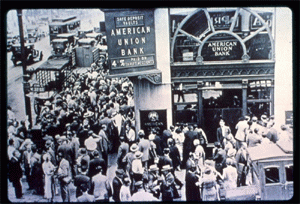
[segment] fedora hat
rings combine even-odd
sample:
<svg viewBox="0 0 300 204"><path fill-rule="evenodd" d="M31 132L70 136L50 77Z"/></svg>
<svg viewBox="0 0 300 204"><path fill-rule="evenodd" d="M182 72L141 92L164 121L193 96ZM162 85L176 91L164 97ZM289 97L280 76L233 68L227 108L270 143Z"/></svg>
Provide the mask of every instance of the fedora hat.
<svg viewBox="0 0 300 204"><path fill-rule="evenodd" d="M135 153L135 157L138 159L140 159L143 155L144 154L140 151L136 151Z"/></svg>
<svg viewBox="0 0 300 204"><path fill-rule="evenodd" d="M138 145L135 143L131 145L130 150L130 151L135 152L139 149Z"/></svg>
<svg viewBox="0 0 300 204"><path fill-rule="evenodd" d="M154 164L149 167L149 171L155 171L159 170L159 169L156 164Z"/></svg>
<svg viewBox="0 0 300 204"><path fill-rule="evenodd" d="M173 168L169 165L164 165L161 170L162 171L167 171L172 169Z"/></svg>

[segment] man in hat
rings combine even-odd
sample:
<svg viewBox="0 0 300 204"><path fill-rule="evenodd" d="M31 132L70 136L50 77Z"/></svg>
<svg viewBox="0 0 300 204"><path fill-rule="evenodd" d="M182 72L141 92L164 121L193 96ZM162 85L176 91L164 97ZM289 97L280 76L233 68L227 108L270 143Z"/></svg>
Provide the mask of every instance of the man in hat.
<svg viewBox="0 0 300 204"><path fill-rule="evenodd" d="M61 140L61 144L59 146L57 151L59 152L59 151L63 152L64 156L65 159L68 160L69 163L72 168L75 161L72 159L76 158L74 156L75 153L74 153L71 145L69 140L68 140L66 136L61 136L60 139Z"/></svg>
<svg viewBox="0 0 300 204"><path fill-rule="evenodd" d="M22 190L22 186L21 182L22 174L21 161L20 159L21 155L19 151L18 150L14 150L12 154L12 156L9 162L9 179L12 183L15 190L15 195L17 199L21 199L23 198L22 195L23 195Z"/></svg>
<svg viewBox="0 0 300 204"><path fill-rule="evenodd" d="M71 181L71 169L70 165L63 152L59 150L57 155L57 159L59 163L59 166L57 172L57 176L60 182L61 195L63 203L64 202L70 202L70 192L69 185Z"/></svg>
<svg viewBox="0 0 300 204"><path fill-rule="evenodd" d="M237 131L235 137L236 141L236 145L237 151L240 147L242 142L246 142L246 137L247 131L246 131L249 126L248 123L249 120L250 122L250 117L248 116L244 116L244 117L240 119L240 120L236 125L236 127L235 127Z"/></svg>
<svg viewBox="0 0 300 204"><path fill-rule="evenodd" d="M145 170L143 166L142 165L142 160L143 153L140 151L136 151L135 153L135 157L132 161L132 171L131 169L132 174L131 179L132 177L132 193L136 191L136 189L134 187L135 183L143 179L144 170Z"/></svg>
<svg viewBox="0 0 300 204"><path fill-rule="evenodd" d="M109 150L111 145L108 137L106 131L107 133L107 126L104 124L102 124L101 127L101 129L98 136L99 136L99 143L98 141L99 148L99 152L106 163L107 165L108 163L108 156Z"/></svg>
<svg viewBox="0 0 300 204"><path fill-rule="evenodd" d="M237 151L236 156L237 169L238 173L237 183L237 187L241 186L245 186L246 184L246 177L248 173L249 167L248 162L248 157L247 144L244 142L243 141L241 148Z"/></svg>
<svg viewBox="0 0 300 204"><path fill-rule="evenodd" d="M89 167L90 159L91 161L90 157L87 152L86 148L80 148L79 151L78 157L76 161L77 167L77 174L80 174L87 175L87 174Z"/></svg>
<svg viewBox="0 0 300 204"><path fill-rule="evenodd" d="M168 165L170 165L173 169L173 164L172 160L169 155L170 151L170 149L169 148L165 148L163 151L163 156L161 156L159 157L158 166L160 170L161 170L163 166Z"/></svg>
<svg viewBox="0 0 300 204"><path fill-rule="evenodd" d="M120 198L120 190L123 184L123 180L125 173L123 169L118 169L114 172L116 173L115 177L114 177L112 182L113 192L113 196L112 196L115 202L119 202L121 201Z"/></svg>
<svg viewBox="0 0 300 204"><path fill-rule="evenodd" d="M76 198L77 198L83 194L82 189L81 191L80 187L82 184L87 185L88 188L90 188L90 177L85 174L82 174L80 173L76 175L74 179L74 185L76 188L76 195L75 193ZM87 164L84 159L80 167L82 170L79 172L87 172L88 168Z"/></svg>
<svg viewBox="0 0 300 204"><path fill-rule="evenodd" d="M267 125L267 130L266 137L271 141L274 143L276 143L279 139L277 130L274 128L275 122L274 120L270 120L268 124Z"/></svg>
<svg viewBox="0 0 300 204"><path fill-rule="evenodd" d="M183 135L185 135L185 139L183 145L183 162L182 160L183 165L187 163L186 162L188 158L189 152L194 152L195 148L193 144L193 141L198 138L198 134L194 129L192 125L188 126L188 131Z"/></svg>
<svg viewBox="0 0 300 204"><path fill-rule="evenodd" d="M138 133L138 135L140 139L139 144L138 142L139 150L143 153L142 160L143 167L147 169L148 168L148 164L150 149L150 141L147 139L145 139L145 134L143 130L140 130Z"/></svg>
<svg viewBox="0 0 300 204"><path fill-rule="evenodd" d="M158 201L158 199L153 196L150 192L145 191L145 189L143 187L143 182L141 181L139 181L135 183L135 187L137 190L137 192L133 193L132 198L131 196L131 201L135 202L140 201L138 202L145 201L149 202L154 201Z"/></svg>
<svg viewBox="0 0 300 204"><path fill-rule="evenodd" d="M149 167L148 176L148 185L149 190L153 195L155 197L159 199L160 193L160 185L162 181L162 179L159 174L159 169L156 164L154 164Z"/></svg>
<svg viewBox="0 0 300 204"><path fill-rule="evenodd" d="M102 169L100 165L99 165L96 167L97 173L96 175L92 177L91 182L91 188L89 191L89 193L94 195L96 203L97 202L109 202L109 199L112 195L112 189L107 176L103 175L102 173Z"/></svg>
<svg viewBox="0 0 300 204"><path fill-rule="evenodd" d="M171 172L172 168L170 165L164 165L161 170L162 174L162 182L161 187L162 201L168 201L172 202L174 198L174 190L175 180L174 176Z"/></svg>
<svg viewBox="0 0 300 204"><path fill-rule="evenodd" d="M99 151L95 150L94 150L93 154L93 158L90 161L89 165L89 169L88 176L91 178L95 175L97 174L97 169L95 168L100 165L102 169L102 174L105 175L106 175L107 168L107 164L104 159L100 157Z"/></svg>
<svg viewBox="0 0 300 204"><path fill-rule="evenodd" d="M165 148L163 151L164 155L159 157L158 166L162 172L162 167L168 165L171 167L171 171L169 171L173 174L174 180L174 186L171 188L174 188L172 192L173 192L173 198L178 198L179 196L177 189L176 190L175 184L179 185L180 190L181 189L183 185L181 181L175 176L175 170L174 168L172 158L171 160L169 153L170 155L170 150L169 148Z"/></svg>
<svg viewBox="0 0 300 204"><path fill-rule="evenodd" d="M177 147L176 145L175 147L175 142L173 138L169 138L167 141L168 147L170 150L170 151L169 155L172 161L174 169L175 171L175 169L180 170L181 160L179 151Z"/></svg>
<svg viewBox="0 0 300 204"><path fill-rule="evenodd" d="M221 174L223 173L223 168L225 167L226 157L227 154L225 150L221 147L220 143L215 143L216 148L213 156L213 160L215 161L215 167L217 171Z"/></svg>
<svg viewBox="0 0 300 204"><path fill-rule="evenodd" d="M201 201L200 193L199 180L199 176L197 175L196 170L197 169L195 164L193 164L187 171L185 179L186 183L186 201L190 201L194 202L197 201Z"/></svg>
<svg viewBox="0 0 300 204"><path fill-rule="evenodd" d="M85 140L89 137L88 133L90 129L89 120L85 119L84 118L81 129L78 134L79 141L80 145L80 148L85 147L85 143L84 145Z"/></svg>
<svg viewBox="0 0 300 204"><path fill-rule="evenodd" d="M135 143L133 143L130 148L130 150L125 156L122 160L122 162L126 164L126 170L129 176L131 177L133 173L132 172L132 162L135 158L135 152L139 151L137 150L139 149L137 144Z"/></svg>
<svg viewBox="0 0 300 204"><path fill-rule="evenodd" d="M121 143L118 149L117 160L117 164L118 168L125 170L126 170L126 163L125 165L122 161L125 156L129 151L129 144L125 142L125 138L124 136L120 136L120 143Z"/></svg>

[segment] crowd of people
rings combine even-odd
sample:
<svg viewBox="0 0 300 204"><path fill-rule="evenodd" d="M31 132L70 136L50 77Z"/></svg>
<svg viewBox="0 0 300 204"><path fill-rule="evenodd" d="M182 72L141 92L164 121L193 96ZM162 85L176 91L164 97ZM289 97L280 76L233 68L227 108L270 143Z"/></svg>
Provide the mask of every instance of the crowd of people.
<svg viewBox="0 0 300 204"><path fill-rule="evenodd" d="M257 117L244 116L236 125L235 136L222 118L219 122L220 126L216 131L217 139L212 150L212 157L208 156L208 142L205 132L199 125L177 124L162 131L154 127L148 136L143 130L135 131L135 120L133 92L133 85L128 78L121 78L111 79L107 78L107 71L100 66L93 64L88 72L74 75L62 92L58 93L51 101L46 101L41 109L36 122L41 129L37 140L34 131L26 125L26 121L18 121L9 107L8 112L8 177L15 190L16 198L23 198L21 177L25 175L29 188L35 194L43 196L51 202L60 188L60 194L63 202L70 202L70 182L76 187L76 198L78 202L139 201L172 201L181 197L181 190L184 185L186 201L214 201L222 199L222 189L233 189L240 186L251 185L252 180L248 157L247 148L268 143L275 143L279 140L292 141L292 136L287 126L282 126L279 131L274 128L275 118L262 115L259 121ZM117 167L112 183L108 178L108 154L116 154L116 163ZM179 179L177 172L185 171L185 179Z"/></svg>

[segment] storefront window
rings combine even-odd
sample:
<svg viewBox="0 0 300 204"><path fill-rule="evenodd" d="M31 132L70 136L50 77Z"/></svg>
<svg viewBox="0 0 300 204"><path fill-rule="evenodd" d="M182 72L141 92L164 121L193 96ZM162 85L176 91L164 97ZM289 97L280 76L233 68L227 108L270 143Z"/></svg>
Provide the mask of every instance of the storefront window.
<svg viewBox="0 0 300 204"><path fill-rule="evenodd" d="M270 109L270 103L268 102L248 102L248 114L251 114L249 115L260 117L262 115L269 115L271 114Z"/></svg>
<svg viewBox="0 0 300 204"><path fill-rule="evenodd" d="M271 81L269 80L264 80L260 81L250 81L248 86L247 93L247 99L271 99Z"/></svg>

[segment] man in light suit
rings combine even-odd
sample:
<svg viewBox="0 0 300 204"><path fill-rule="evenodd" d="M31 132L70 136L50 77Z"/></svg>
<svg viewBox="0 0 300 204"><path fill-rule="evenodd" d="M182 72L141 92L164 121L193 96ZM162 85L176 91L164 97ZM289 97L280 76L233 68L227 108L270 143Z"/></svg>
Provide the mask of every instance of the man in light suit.
<svg viewBox="0 0 300 204"><path fill-rule="evenodd" d="M221 144L222 148L224 148L224 146L223 141L225 137L231 133L231 131L230 127L225 125L225 122L222 118L219 123L220 125L219 129L218 127L217 130L217 139L220 144Z"/></svg>

